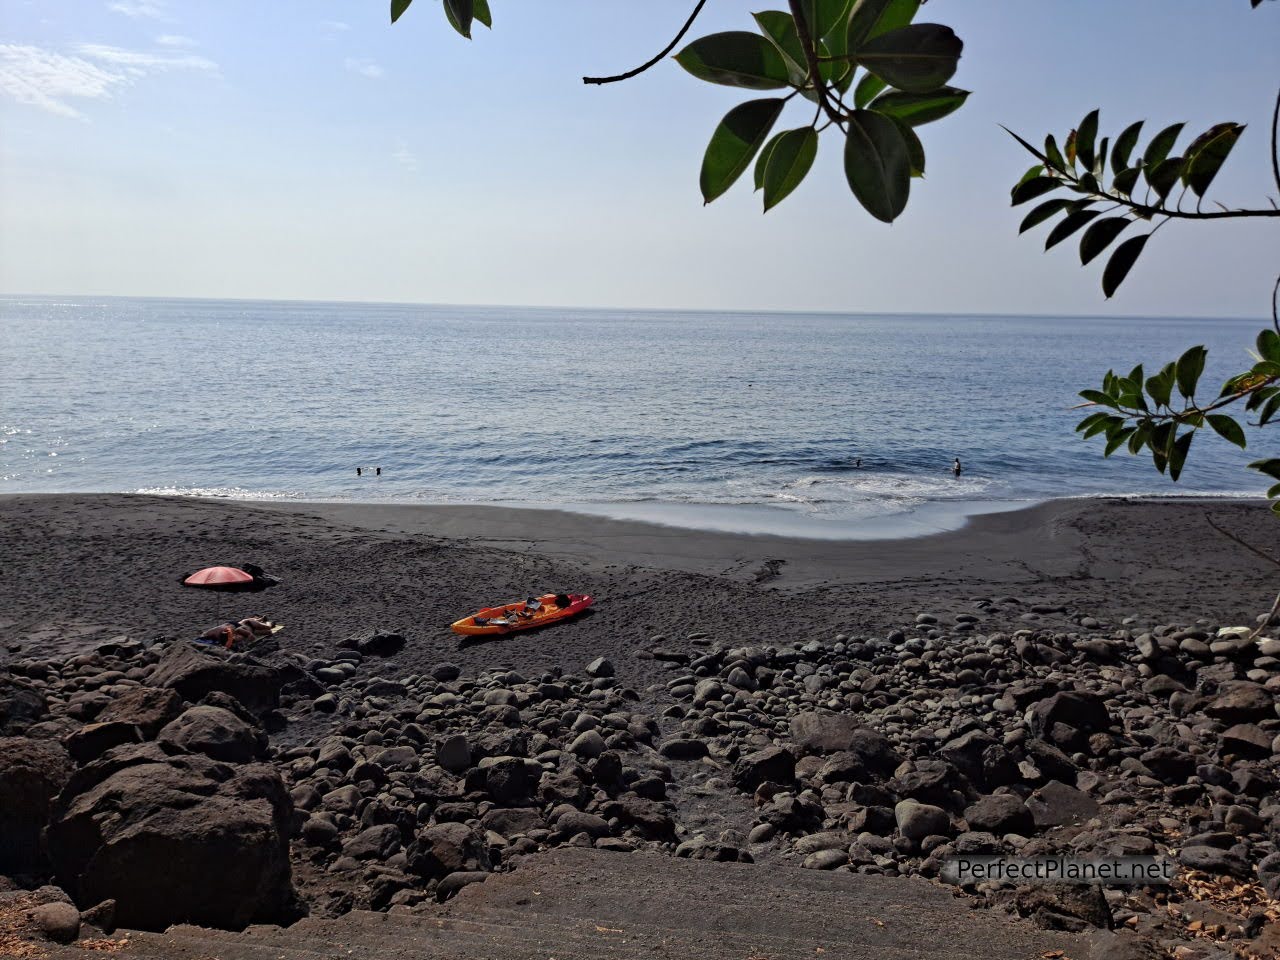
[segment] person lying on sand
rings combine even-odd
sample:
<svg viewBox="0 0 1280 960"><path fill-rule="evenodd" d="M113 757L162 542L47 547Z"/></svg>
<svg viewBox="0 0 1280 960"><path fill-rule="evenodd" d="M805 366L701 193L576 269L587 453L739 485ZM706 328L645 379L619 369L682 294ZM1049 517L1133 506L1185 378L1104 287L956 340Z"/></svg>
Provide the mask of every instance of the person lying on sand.
<svg viewBox="0 0 1280 960"><path fill-rule="evenodd" d="M237 622L228 622L209 629L200 635L197 639L226 643L229 646L271 635L277 626L273 623L258 617L249 617Z"/></svg>

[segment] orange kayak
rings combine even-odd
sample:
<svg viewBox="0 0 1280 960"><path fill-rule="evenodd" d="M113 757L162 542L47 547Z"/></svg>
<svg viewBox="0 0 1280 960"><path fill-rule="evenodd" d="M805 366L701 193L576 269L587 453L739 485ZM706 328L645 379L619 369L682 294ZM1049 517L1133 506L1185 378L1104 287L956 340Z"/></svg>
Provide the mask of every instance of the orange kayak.
<svg viewBox="0 0 1280 960"><path fill-rule="evenodd" d="M450 628L455 633L467 636L501 634L545 626L574 616L592 605L593 599L590 595L574 594L545 594L539 597L523 601L511 601L489 607L453 623Z"/></svg>

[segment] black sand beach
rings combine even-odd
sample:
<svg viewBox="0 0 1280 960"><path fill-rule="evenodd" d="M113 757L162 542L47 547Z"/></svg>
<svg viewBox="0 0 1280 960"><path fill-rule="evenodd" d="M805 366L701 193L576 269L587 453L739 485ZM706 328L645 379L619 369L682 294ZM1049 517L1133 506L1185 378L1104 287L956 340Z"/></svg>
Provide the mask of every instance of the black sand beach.
<svg viewBox="0 0 1280 960"><path fill-rule="evenodd" d="M1064 614L1031 612L1037 604L1116 623L1129 616L1144 625L1209 617L1223 623L1248 623L1269 607L1276 589L1275 567L1211 529L1205 516L1265 552L1280 555L1280 528L1261 501L1063 500L1015 512L977 517L959 531L895 541L816 541L697 531L553 511L488 507L236 502L141 496L68 494L0 496L0 554L4 557L0 623L7 641L0 658L66 655L112 636L193 636L222 618L262 613L287 624L282 644L312 655L351 633L371 628L398 629L411 639L406 671L443 658L467 667L575 665L600 655L614 657L628 682L641 682L653 665L636 657L650 637L702 631L726 641L781 642L884 629L914 615L969 609L973 598L1014 596L1021 604L1004 607L1009 626L1062 623ZM461 648L447 624L492 601L561 589L592 593L598 602L590 616L555 629ZM177 587L178 575L206 564L255 562L286 581L266 594L221 597Z"/></svg>

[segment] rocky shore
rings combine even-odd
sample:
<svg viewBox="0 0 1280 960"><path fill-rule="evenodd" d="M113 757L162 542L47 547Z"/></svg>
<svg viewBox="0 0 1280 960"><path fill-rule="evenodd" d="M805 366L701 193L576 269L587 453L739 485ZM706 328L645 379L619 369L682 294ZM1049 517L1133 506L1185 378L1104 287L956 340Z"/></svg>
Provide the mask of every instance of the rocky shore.
<svg viewBox="0 0 1280 960"><path fill-rule="evenodd" d="M787 869L913 877L930 884L955 855L1171 857L1181 870L1172 886L1112 888L975 883L956 891L973 905L1052 930L1090 933L1099 958L1273 959L1280 955L1280 631L1208 616L1160 623L1141 613L1116 617L1040 581L1033 595L992 592L951 597L877 627L750 631L718 625L653 634L588 659L575 647L526 666L498 663L501 643L425 657L426 633L374 628L292 644L287 632L242 655L196 646L179 635L119 635L55 656L15 642L0 687L0 953L40 956L45 944L78 942L128 952L111 931L191 923L231 929L367 910L415 913L563 846L749 864L783 878Z"/></svg>

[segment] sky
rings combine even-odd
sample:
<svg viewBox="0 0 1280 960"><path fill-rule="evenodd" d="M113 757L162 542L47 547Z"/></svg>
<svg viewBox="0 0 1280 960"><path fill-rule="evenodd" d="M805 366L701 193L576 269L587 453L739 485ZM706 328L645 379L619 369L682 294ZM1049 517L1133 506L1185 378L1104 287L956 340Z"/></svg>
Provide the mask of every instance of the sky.
<svg viewBox="0 0 1280 960"><path fill-rule="evenodd" d="M1248 0L934 0L916 18L950 24L967 44L954 84L974 92L964 110L921 130L929 166L904 215L891 226L869 218L850 195L840 165L840 143L828 132L813 171L792 197L764 216L747 178L709 207L701 204L697 174L705 144L724 111L755 94L699 82L669 60L628 83L587 87L580 77L629 70L662 49L689 13L692 0L491 0L495 26L466 41L449 29L438 0L418 0L394 27L381 0L0 0L0 294L164 296L652 308L1263 317L1280 264L1280 221L1169 224L1111 302L1100 291L1101 261L1082 269L1071 242L1045 254L1042 235L1016 236L1024 208L1010 209L1008 190L1031 162L998 126L1002 122L1037 143L1051 130L1060 138L1092 108L1101 107L1103 133L1145 118L1150 132L1182 119L1195 131L1228 119L1249 125L1209 196L1232 206L1264 206L1277 195L1268 150L1271 110L1280 80L1280 2L1250 10ZM690 36L752 27L750 12L784 3L712 0ZM796 105L777 129L807 123L809 111Z"/></svg>

